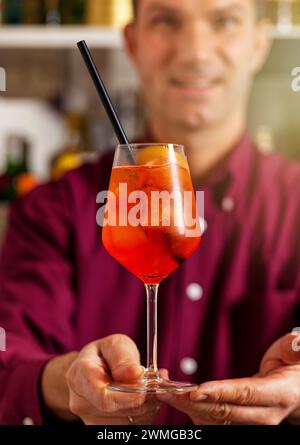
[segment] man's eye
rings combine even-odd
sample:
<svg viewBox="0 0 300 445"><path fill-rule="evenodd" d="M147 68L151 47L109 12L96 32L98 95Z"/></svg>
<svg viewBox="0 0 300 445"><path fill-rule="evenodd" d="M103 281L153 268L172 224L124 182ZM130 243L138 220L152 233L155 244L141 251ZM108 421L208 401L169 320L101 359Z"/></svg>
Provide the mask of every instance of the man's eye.
<svg viewBox="0 0 300 445"><path fill-rule="evenodd" d="M158 16L153 19L153 23L156 25L162 25L168 27L173 28L178 26L178 19L177 21L174 17L166 16Z"/></svg>
<svg viewBox="0 0 300 445"><path fill-rule="evenodd" d="M225 29L234 27L234 26L238 25L239 21L238 18L231 16L227 16L225 17L221 17L217 19L214 23L215 27L221 29Z"/></svg>

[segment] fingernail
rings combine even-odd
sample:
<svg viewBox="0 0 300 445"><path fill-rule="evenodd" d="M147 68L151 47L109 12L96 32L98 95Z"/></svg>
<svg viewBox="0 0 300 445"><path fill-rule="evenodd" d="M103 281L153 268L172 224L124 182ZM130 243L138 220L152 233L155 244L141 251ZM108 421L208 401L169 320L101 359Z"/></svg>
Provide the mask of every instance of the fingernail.
<svg viewBox="0 0 300 445"><path fill-rule="evenodd" d="M191 393L191 400L196 401L203 401L207 399L208 397L208 395L206 394L195 394Z"/></svg>
<svg viewBox="0 0 300 445"><path fill-rule="evenodd" d="M122 363L115 368L115 371L118 371L119 373L128 372L129 367L131 369L133 369L140 374L144 371L143 370L141 366L139 364L135 363L130 363L130 362L128 363Z"/></svg>
<svg viewBox="0 0 300 445"><path fill-rule="evenodd" d="M144 374L145 371L143 367L139 365L135 365L134 367L136 375L140 377Z"/></svg>

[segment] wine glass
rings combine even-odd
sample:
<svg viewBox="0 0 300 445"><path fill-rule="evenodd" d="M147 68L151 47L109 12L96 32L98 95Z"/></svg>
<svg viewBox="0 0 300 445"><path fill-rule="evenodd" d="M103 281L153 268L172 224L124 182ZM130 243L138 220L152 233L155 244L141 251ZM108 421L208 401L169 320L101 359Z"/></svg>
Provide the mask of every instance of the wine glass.
<svg viewBox="0 0 300 445"><path fill-rule="evenodd" d="M141 393L187 392L197 389L197 385L183 382L176 382L164 379L158 374L157 357L157 298L159 283L171 273L197 249L200 241L200 228L195 196L188 165L183 146L172 144L148 144L118 145L116 149L103 221L102 238L105 248L116 260L143 281L145 285L147 298L147 365L144 375L139 381L132 383L124 383L112 382L107 388L114 391Z"/></svg>

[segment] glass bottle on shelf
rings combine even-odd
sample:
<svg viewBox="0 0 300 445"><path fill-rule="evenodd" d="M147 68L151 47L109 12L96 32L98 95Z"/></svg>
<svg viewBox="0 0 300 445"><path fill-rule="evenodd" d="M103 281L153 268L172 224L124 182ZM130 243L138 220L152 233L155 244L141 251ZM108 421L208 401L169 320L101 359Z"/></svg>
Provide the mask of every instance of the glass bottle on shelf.
<svg viewBox="0 0 300 445"><path fill-rule="evenodd" d="M3 0L0 0L0 26L3 22Z"/></svg>
<svg viewBox="0 0 300 445"><path fill-rule="evenodd" d="M112 26L118 28L122 27L132 19L133 15L132 4L132 0L87 0L86 15L86 23L93 26L98 25L108 26Z"/></svg>
<svg viewBox="0 0 300 445"><path fill-rule="evenodd" d="M45 12L45 23L48 25L60 25L61 23L60 1L58 0L44 0Z"/></svg>
<svg viewBox="0 0 300 445"><path fill-rule="evenodd" d="M38 184L38 180L30 173L28 163L30 148L28 141L22 136L11 134L13 135L8 135L6 142L6 161L5 170L1 176L0 174L0 201L10 201L19 196L28 192Z"/></svg>
<svg viewBox="0 0 300 445"><path fill-rule="evenodd" d="M279 0L278 3L277 25L277 28L279 32L286 33L291 32L293 27L293 21L292 0Z"/></svg>
<svg viewBox="0 0 300 445"><path fill-rule="evenodd" d="M63 176L68 171L77 168L85 162L94 158L95 154L90 148L87 125L87 119L84 113L77 112L68 112L65 117L67 130L66 133L66 140L63 146L53 158L50 163L50 180L57 180Z"/></svg>
<svg viewBox="0 0 300 445"><path fill-rule="evenodd" d="M3 23L8 24L17 25L22 24L23 20L23 4L22 0L2 0L2 7Z"/></svg>
<svg viewBox="0 0 300 445"><path fill-rule="evenodd" d="M300 0L294 0L293 5L293 22L294 26L299 26L300 24Z"/></svg>
<svg viewBox="0 0 300 445"><path fill-rule="evenodd" d="M78 25L84 23L85 10L85 6L86 0L60 0L59 5L60 5L61 21L63 25Z"/></svg>
<svg viewBox="0 0 300 445"><path fill-rule="evenodd" d="M294 26L300 23L300 0L267 0L265 3L266 15L277 29L279 33L288 33L292 31Z"/></svg>
<svg viewBox="0 0 300 445"><path fill-rule="evenodd" d="M45 19L44 0L23 0L22 5L23 3L23 8L22 12L23 16L23 23L27 25L34 25L43 24Z"/></svg>

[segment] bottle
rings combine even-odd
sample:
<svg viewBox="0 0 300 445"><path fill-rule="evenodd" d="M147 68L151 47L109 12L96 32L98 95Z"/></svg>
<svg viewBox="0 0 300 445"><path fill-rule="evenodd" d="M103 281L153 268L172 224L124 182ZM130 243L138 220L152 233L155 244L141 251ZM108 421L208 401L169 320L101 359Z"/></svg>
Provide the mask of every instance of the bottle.
<svg viewBox="0 0 300 445"><path fill-rule="evenodd" d="M28 158L30 146L27 140L21 136L12 134L7 137L6 146L6 167L4 172L0 177L0 201L10 201L20 195L20 190L18 187L18 181L24 174L27 178L27 187L23 186L21 192L23 194L28 191L35 186L38 182L29 171L28 166Z"/></svg>
<svg viewBox="0 0 300 445"><path fill-rule="evenodd" d="M60 0L60 6L61 20L62 24L69 25L76 25L81 24L84 22L85 10L85 4L86 0Z"/></svg>
<svg viewBox="0 0 300 445"><path fill-rule="evenodd" d="M23 12L22 10L23 18L23 23L27 25L34 25L43 24L45 21L45 17L44 0L23 0Z"/></svg>
<svg viewBox="0 0 300 445"><path fill-rule="evenodd" d="M60 25L61 23L61 16L59 0L45 0L45 5L44 3L45 11L45 21L47 25Z"/></svg>
<svg viewBox="0 0 300 445"><path fill-rule="evenodd" d="M266 16L271 22L275 26L279 33L288 33L292 31L295 25L299 24L300 20L300 0L267 0L264 2L265 8Z"/></svg>
<svg viewBox="0 0 300 445"><path fill-rule="evenodd" d="M112 26L117 28L121 28L132 20L133 16L132 0L87 0L86 17L86 23L89 25L94 25Z"/></svg>
<svg viewBox="0 0 300 445"><path fill-rule="evenodd" d="M0 26L3 22L3 0L0 0Z"/></svg>
<svg viewBox="0 0 300 445"><path fill-rule="evenodd" d="M15 186L16 196L19 197L23 196L30 192L33 189L39 185L39 181L38 180L32 173L28 172L26 172L19 174L15 179Z"/></svg>
<svg viewBox="0 0 300 445"><path fill-rule="evenodd" d="M22 24L23 20L23 4L22 0L3 0L2 3L3 23L8 24Z"/></svg>
<svg viewBox="0 0 300 445"><path fill-rule="evenodd" d="M52 160L50 166L50 180L57 180L63 176L68 171L76 168L83 164L86 161L93 159L94 153L90 150L88 137L86 116L82 113L78 112L68 112L65 117L67 129L66 142L61 149Z"/></svg>

